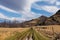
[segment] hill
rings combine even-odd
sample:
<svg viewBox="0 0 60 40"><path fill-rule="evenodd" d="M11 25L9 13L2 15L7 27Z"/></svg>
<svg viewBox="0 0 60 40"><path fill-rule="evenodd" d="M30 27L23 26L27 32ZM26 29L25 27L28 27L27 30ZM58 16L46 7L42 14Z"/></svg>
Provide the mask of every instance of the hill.
<svg viewBox="0 0 60 40"><path fill-rule="evenodd" d="M50 25L59 25L60 23L60 10L58 10L55 14L48 18L45 22L45 24Z"/></svg>
<svg viewBox="0 0 60 40"><path fill-rule="evenodd" d="M36 26L41 25L39 26L44 25L60 25L60 10L58 10L55 14L50 17L42 16L38 18L30 20L31 21L28 21L21 23L23 26Z"/></svg>

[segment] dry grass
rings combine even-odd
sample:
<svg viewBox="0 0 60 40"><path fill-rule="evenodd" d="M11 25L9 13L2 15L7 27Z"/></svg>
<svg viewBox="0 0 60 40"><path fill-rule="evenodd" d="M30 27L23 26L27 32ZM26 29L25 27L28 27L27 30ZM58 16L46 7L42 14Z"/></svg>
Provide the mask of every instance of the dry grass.
<svg viewBox="0 0 60 40"><path fill-rule="evenodd" d="M11 35L12 35L16 32L21 32L26 30L30 28L0 28L0 40L4 40L5 38L10 36Z"/></svg>
<svg viewBox="0 0 60 40"><path fill-rule="evenodd" d="M54 30L55 33L60 33L60 25L51 25L47 26L40 26L43 27L48 27L45 29L41 29L47 31L51 31L52 32ZM53 26L53 29L52 28Z"/></svg>
<svg viewBox="0 0 60 40"><path fill-rule="evenodd" d="M15 32L21 32L29 29L29 28L0 28L0 40L4 40L6 37L9 37L10 35L13 35ZM35 29L39 29L40 31L44 31L48 33L53 33L52 28L53 27L55 33L60 33L60 25L38 26L38 28ZM46 27L46 29L41 29L41 27ZM39 28L40 27L40 28Z"/></svg>
<svg viewBox="0 0 60 40"><path fill-rule="evenodd" d="M60 36L60 25L49 25L47 26L39 26L36 28L39 32L45 36L50 38L51 39L52 39L57 36L58 33Z"/></svg>

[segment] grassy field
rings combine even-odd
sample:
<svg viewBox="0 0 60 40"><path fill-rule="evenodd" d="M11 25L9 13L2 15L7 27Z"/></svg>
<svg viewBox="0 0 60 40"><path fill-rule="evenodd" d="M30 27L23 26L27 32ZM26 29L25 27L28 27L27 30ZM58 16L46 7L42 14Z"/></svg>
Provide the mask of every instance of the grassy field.
<svg viewBox="0 0 60 40"><path fill-rule="evenodd" d="M32 38L34 39L32 40L50 40L48 39L52 40L48 37L53 36L53 33L58 33L56 34L60 33L60 25L51 25L49 26L43 26L33 27L33 29L29 28L0 28L0 40L19 40L17 39L22 40L23 39L24 40L28 38L26 37ZM31 37L29 37L29 36L30 36Z"/></svg>
<svg viewBox="0 0 60 40"><path fill-rule="evenodd" d="M5 38L11 36L9 35L13 35L17 32L21 32L29 29L30 28L0 28L0 40L4 40Z"/></svg>

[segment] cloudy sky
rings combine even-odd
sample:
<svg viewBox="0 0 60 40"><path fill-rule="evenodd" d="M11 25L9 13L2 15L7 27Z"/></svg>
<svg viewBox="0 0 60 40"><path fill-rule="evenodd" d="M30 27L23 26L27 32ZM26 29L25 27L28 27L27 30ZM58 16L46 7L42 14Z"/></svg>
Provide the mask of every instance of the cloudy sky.
<svg viewBox="0 0 60 40"><path fill-rule="evenodd" d="M60 1L58 0L0 0L0 19L5 19L13 21L15 20L22 21L29 20L40 17L42 15L48 16L48 17L56 13L60 8Z"/></svg>

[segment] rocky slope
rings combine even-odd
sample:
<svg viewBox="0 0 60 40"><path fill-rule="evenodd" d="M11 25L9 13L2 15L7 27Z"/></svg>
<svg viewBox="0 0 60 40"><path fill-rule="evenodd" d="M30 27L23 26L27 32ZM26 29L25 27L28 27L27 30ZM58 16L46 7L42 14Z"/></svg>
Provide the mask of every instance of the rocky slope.
<svg viewBox="0 0 60 40"><path fill-rule="evenodd" d="M50 25L57 25L58 24L59 26L60 22L60 10L57 12L55 12L57 13L48 18L45 22L45 24Z"/></svg>

